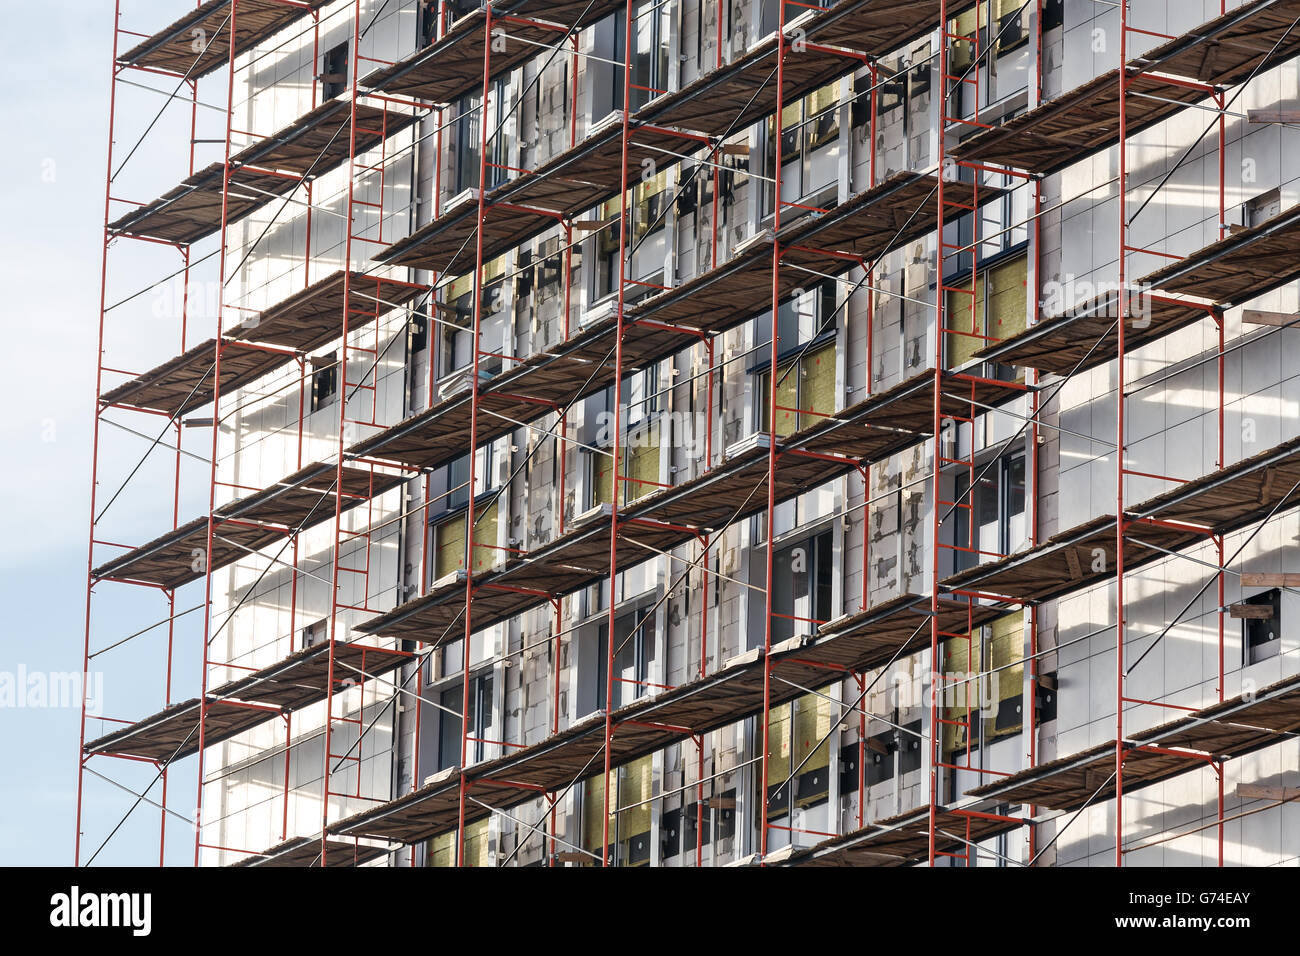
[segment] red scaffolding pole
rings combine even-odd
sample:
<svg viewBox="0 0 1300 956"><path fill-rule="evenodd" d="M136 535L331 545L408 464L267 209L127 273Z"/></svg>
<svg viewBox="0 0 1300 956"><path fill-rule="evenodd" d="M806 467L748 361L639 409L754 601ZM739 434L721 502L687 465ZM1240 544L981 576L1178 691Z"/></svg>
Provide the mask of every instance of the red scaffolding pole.
<svg viewBox="0 0 1300 956"><path fill-rule="evenodd" d="M976 400L976 387L987 380L978 370L951 371L950 344L962 338L975 339L982 348L996 344L987 297L981 302L983 263L981 188L990 176L1032 179L1023 173L953 157L948 144L949 130L979 131L991 127L980 118L985 90L980 80L982 60L996 49L1002 28L995 34L993 12L983 0L974 6L974 30L968 34L954 31L947 0L939 0L940 26L936 70L939 89L936 137L938 159L933 397L930 548L930 638L928 688L928 864L934 867L941 857L971 867L978 861L970 814L963 811L965 832L960 853L937 849L939 818L948 798L949 780L960 774L1004 776L1004 772L985 765L984 751L974 760L983 718L972 705L971 677L948 673L945 642L965 641L967 669L982 683L985 673L982 637L976 638L975 607L983 595L972 592L952 592L967 607L967 624L962 632L943 631L938 620L945 551L956 568L962 555L975 564L1005 556L976 537L975 498L980 479L992 464L978 465L976 422L988 409ZM944 728L952 726L964 739L964 762L944 760ZM945 521L965 510L966 541L945 539ZM1034 482L1037 478L1037 395L1032 394L1030 418ZM959 43L970 44L969 65L960 73L954 73L952 47ZM968 178L972 182L971 201L949 198L950 185ZM967 276L963 260L969 258L969 275L954 285L945 280L946 259L954 256L959 276ZM960 227L948 221L964 214L971 223L969 242L963 240ZM1033 230L1037 237L1040 185L1032 180L1034 196ZM951 709L945 706L949 687L961 689L961 703ZM962 414L944 411L944 397L961 401ZM1034 269L1035 287L1025 290L1037 317L1037 273ZM1034 761L1032 713L1025 718L1031 740L1027 760ZM949 296L969 300L969 307L950 308ZM1029 536L1036 537L1037 486ZM1041 30L1036 30L1036 62L1041 55ZM958 325L963 311L969 316L969 329ZM1035 700L1025 697L1022 707L1031 713ZM1029 627L1036 626L1035 612L1031 609ZM950 501L944 495L949 484L952 489ZM981 23L988 16L988 35ZM962 452L964 426L967 451ZM961 716L943 716L955 709ZM957 478L964 473L964 488Z"/></svg>
<svg viewBox="0 0 1300 956"><path fill-rule="evenodd" d="M1129 288L1128 255L1148 251L1131 243L1128 207L1129 159L1129 115L1130 86L1146 69L1129 63L1129 35L1158 36L1132 24L1130 0L1121 0L1120 68L1118 74L1119 131L1118 148L1118 216L1116 386L1116 602L1115 827L1115 866L1122 867L1125 861L1124 830L1124 764L1131 747L1125 742L1124 704L1140 702L1128 696L1125 662L1126 626L1125 555L1126 533L1132 523L1125 514L1126 480L1129 476L1154 477L1126 466L1126 325L1130 317L1131 297L1144 294L1142 288ZM1170 78L1165 81L1202 90L1215 104L1217 112L1217 221L1220 238L1227 233L1224 178L1226 143L1225 103L1221 89ZM1210 535L1217 557L1216 565L1218 668L1216 695L1220 702L1224 701L1226 679L1224 646L1225 554L1223 535ZM1217 422L1216 467L1224 467L1225 334L1223 312L1216 310L1210 313L1217 326ZM1210 765L1216 776L1217 865L1224 865L1224 785L1222 761L1213 761ZM1144 701L1160 707L1176 707L1159 701ZM1221 0L1220 14L1226 13L1226 3Z"/></svg>
<svg viewBox="0 0 1300 956"><path fill-rule="evenodd" d="M176 51L166 48L167 40L147 41L130 54L120 54L120 36L144 36L121 28L120 8L115 11L113 80L110 93L110 128L116 128L120 74L129 68L168 77L181 77L178 89L187 86L191 105L189 155L189 173L193 177L195 144L202 142L196 135L197 81L189 76L196 70L202 75L225 66L226 107L224 111L223 160L219 165L221 187L220 216L214 227L219 243L217 250L206 258L217 257L218 309L211 367L198 379L185 402L200 394L203 405L212 404L212 419L195 422L212 428L207 484L208 508L201 527L204 546L194 550L194 569L203 580L204 600L199 606L190 610L203 612L202 672L200 676L201 695L196 702L197 719L189 735L176 752L198 752L198 763L194 863L199 864L204 848L249 854L260 851L225 845L230 841L204 842L204 813L205 791L209 782L205 773L205 752L212 741L211 711L219 702L227 719L231 708L278 713L285 721L285 764L280 825L281 840L288 836L290 785L289 763L293 744L291 716L278 708L213 696L208 689L212 675L218 667L251 674L254 668L228 661L217 660L212 651L213 644L244 601L237 602L218 626L214 614L212 574L217 567L217 529L220 524L247 534L278 524L278 520L249 522L237 520L218 511L217 488L274 495L276 489L256 489L217 479L220 460L219 427L223 421L223 401L227 387L222 377L226 351L235 346L292 355L297 364L298 413L296 423L292 423L284 430L296 438L295 459L302 473L306 382L307 366L299 350L239 341L227 336L227 312L256 313L228 299L226 291L234 276L229 264L230 246L228 228L248 211L234 207L235 192L234 173L247 165L234 154L236 137L250 137L254 134L236 129L234 121L236 74L245 68L236 61L261 40L303 16L311 16L313 57L319 50L319 4L292 0L277 0L287 11L285 15L269 20L250 20L246 26L240 2L232 0L227 10L213 15L223 17L220 27L210 31L212 35L194 63L184 75L148 64L150 57L177 57ZM344 306L344 353L342 382L345 392L350 384L346 367L348 348L374 356L376 367L380 356L378 321L384 311L383 284L396 280L377 279L374 286L377 295L371 297L363 290L356 293L361 300L375 299L377 305L354 305L350 271L342 275ZM100 358L96 384L97 392L102 392L104 372L120 372L119 368L105 360L104 345L108 314L114 306L108 306L106 300L108 281L110 240L120 237L175 246L180 251L184 268L175 275L182 276L181 350L184 354L188 327L192 262L189 242L164 241L144 233L118 226L106 229L101 282ZM170 706L172 691L172 656L176 621L175 586L162 586L104 572L98 578L93 569L96 546L123 547L100 539L95 530L98 521L93 519L90 540L91 572L88 579L86 632L84 652L87 669L94 654L91 650L92 619L90 612L92 595L97 584L120 581L136 586L145 584L164 593L169 608L166 623L168 644L165 701ZM291 562L280 561L278 554L271 557L271 565L283 565L289 569L289 648L291 656L295 653L299 592L298 529L291 524L282 530L287 539L283 546L293 548ZM364 501L369 504L367 528L374 523L374 499L381 490L392 486L391 475L378 487L373 463L365 462L370 471L370 487L356 494L356 474L351 475L353 491L346 489L336 479L335 510L337 539L340 513ZM309 170L303 177L268 172L264 174L293 181L293 188L304 185L307 195L306 214L307 232L304 251L304 291L312 288L312 255L313 185ZM175 427L172 521L173 533L178 530L180 484L179 463L182 454L180 417L190 405L182 403L172 415L166 430ZM134 409L129 396L126 404L96 398L95 449L91 476L98 485L101 462L99 427L103 411L117 407L154 414L168 414L151 408L148 402ZM349 315L358 316L362 325L372 320L375 324L375 348L368 348L348 341L346 323ZM81 819L86 757L85 725L87 717L83 700L79 781L77 861L81 862ZM349 119L351 123L349 183L354 179L357 152L358 116L356 105L356 74L354 70ZM348 532L347 540L365 539L364 566L360 568L339 567L337 547L332 561L332 573L336 580L340 570L369 575L371 560L369 533ZM388 136L404 126L388 127L389 106L400 101L383 97L384 108L378 130L361 130L372 141L376 136L382 151ZM167 769L174 756L166 759L153 760L163 785L163 803L164 823L160 831L159 863L165 861L165 815L167 811ZM110 143L106 197L106 224L113 202L124 202L114 195L114 153ZM336 681L333 670L335 645L331 642L329 649L330 680L328 697L332 697L334 688L346 689L357 682L346 678ZM356 388L371 391L370 413L363 423L375 424L377 412L377 388L363 377ZM365 171L378 173L380 196L382 201L386 153L378 166L365 166ZM168 720L183 719L185 704L178 712L168 707L157 717ZM371 206L379 211L379 239L365 241L382 242L382 202L375 204L356 200L355 204ZM106 746L95 752L126 759L140 759ZM231 545L253 555L258 549L222 539L228 555ZM310 116L316 116L317 91L312 83ZM353 35L355 44L360 35L358 6ZM260 323L251 321L241 324L240 332L245 333ZM199 392L210 376L211 392ZM366 648L361 651L362 671L364 675ZM330 768L327 758L325 788L329 790L328 776ZM231 735L218 727L219 740ZM336 475L342 477L341 451ZM195 734L198 740L198 747L188 746ZM238 390L243 384L233 383L228 390ZM319 505L331 493L327 491L321 495ZM208 58L209 49L222 51ZM333 610L338 611L336 591ZM156 205L164 205L169 201L166 197ZM333 717L332 704L326 714ZM233 408L225 410L226 416L233 413ZM341 402L341 416L347 403ZM395 285L411 288L406 282ZM349 241L356 236L349 230ZM361 605L367 610L364 596ZM356 198L349 192L350 201ZM227 558L221 566L231 562Z"/></svg>

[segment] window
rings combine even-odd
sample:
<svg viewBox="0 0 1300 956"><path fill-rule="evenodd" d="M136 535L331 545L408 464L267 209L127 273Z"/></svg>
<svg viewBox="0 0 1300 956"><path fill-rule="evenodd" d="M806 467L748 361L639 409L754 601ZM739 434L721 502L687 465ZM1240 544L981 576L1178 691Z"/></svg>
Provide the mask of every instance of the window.
<svg viewBox="0 0 1300 956"><path fill-rule="evenodd" d="M348 88L349 76L349 43L345 42L326 52L322 59L320 79L323 100L330 100L346 92Z"/></svg>
<svg viewBox="0 0 1300 956"><path fill-rule="evenodd" d="M945 319L947 363L949 368L957 368L971 361L976 351L1023 331L1027 323L1027 257L1018 256L979 271L972 296L969 276L962 282L953 284L958 291L951 289L945 294Z"/></svg>
<svg viewBox="0 0 1300 956"><path fill-rule="evenodd" d="M460 685L441 691L440 697L437 769L441 771L458 765L460 760L461 742L461 722L458 717L464 704Z"/></svg>
<svg viewBox="0 0 1300 956"><path fill-rule="evenodd" d="M662 407L663 399L659 386L660 382L659 365L656 363L627 375L623 383L622 396L626 409L629 433L640 423L652 420ZM612 390L610 390L609 400L612 408Z"/></svg>
<svg viewBox="0 0 1300 956"><path fill-rule="evenodd" d="M658 365L653 365L629 375L623 382L622 391L627 415L620 436L619 473L624 477L620 483L620 505L627 505L649 495L660 487L661 428L658 416L662 398L658 386ZM613 502L614 462L612 453L613 391L611 387L587 399L584 409L584 436L580 440L592 447L585 452L587 472L587 504L589 508Z"/></svg>
<svg viewBox="0 0 1300 956"><path fill-rule="evenodd" d="M661 291L654 286L665 285L663 271L667 252L666 209L674 194L671 184L670 169L665 169L632 185L626 212L632 227L625 252L630 257L625 277L633 281L626 285L624 292L626 301L635 301ZM597 233L596 246L598 269L596 295L602 297L616 292L618 286L619 220L622 210L621 200L616 197L599 206L598 221L611 224Z"/></svg>
<svg viewBox="0 0 1300 956"><path fill-rule="evenodd" d="M444 377L472 365L473 359L475 307L474 298L474 277L472 267L470 272L455 279L446 288L444 302L439 306L442 322L442 356L441 373ZM497 374L502 368L502 360L497 353L502 351L504 325L510 309L510 296L506 278L507 257L501 256L484 264L482 284L483 307L480 316L480 373Z"/></svg>
<svg viewBox="0 0 1300 956"><path fill-rule="evenodd" d="M953 543L954 565L956 570L964 570L980 563L1017 551L1027 538L1025 453L1017 452L1005 456L987 467L983 463L975 466L976 485L972 493L969 488L970 476L964 472L957 474L954 480L955 495L952 500L960 504L952 509L954 534Z"/></svg>
<svg viewBox="0 0 1300 956"><path fill-rule="evenodd" d="M484 670L470 676L469 712L470 716L469 739L467 746L467 759L472 764L488 757L487 749L493 735L493 699L494 679L491 670ZM461 684L457 682L454 686L443 689L438 697L441 705L437 710L439 724L438 735L437 767L439 771L460 765L462 721L459 717L464 703Z"/></svg>
<svg viewBox="0 0 1300 956"><path fill-rule="evenodd" d="M328 640L328 619L322 619L301 629L300 635L300 649L304 649L322 644Z"/></svg>
<svg viewBox="0 0 1300 956"><path fill-rule="evenodd" d="M613 697L614 711L646 694L650 666L654 656L654 637L651 625L652 621L648 609L641 609L615 619L615 629ZM605 710L608 654L608 622L603 622L599 625L596 643L595 698L597 710Z"/></svg>
<svg viewBox="0 0 1300 956"><path fill-rule="evenodd" d="M630 73L632 112L636 111L669 87L670 79L669 40L673 25L674 4L653 0L643 0L635 5L632 31L634 48ZM625 44L626 38L626 7L620 8L591 27L592 57L584 67L590 80L591 121L594 126L611 113L623 109Z"/></svg>
<svg viewBox="0 0 1300 956"><path fill-rule="evenodd" d="M412 316L408 329L408 354L415 355L427 348L428 338L428 319L424 316Z"/></svg>
<svg viewBox="0 0 1300 956"><path fill-rule="evenodd" d="M452 130L455 144L456 172L454 192L458 193L479 186L480 150L482 143L482 132L479 125L483 112L480 108L482 95L469 95L461 98ZM505 123L507 115L507 95L509 80L507 76L495 81L488 95L486 181L489 189L505 181L508 176L509 124Z"/></svg>
<svg viewBox="0 0 1300 956"><path fill-rule="evenodd" d="M950 62L951 72L958 75L972 65L976 50L976 38L982 66L1028 42L1029 7L1021 11L1025 0L982 0L978 5L962 13L951 22L952 33L963 38L954 41ZM954 84L954 87L970 87L971 84ZM990 43L997 48L990 52ZM954 88L954 96L960 92Z"/></svg>
<svg viewBox="0 0 1300 956"><path fill-rule="evenodd" d="M788 26L803 10L810 8L825 8L831 5L832 0L800 0L796 3L791 0L761 0L759 36L763 37L777 30L781 21L781 5L785 4L784 21Z"/></svg>
<svg viewBox="0 0 1300 956"><path fill-rule="evenodd" d="M834 283L824 283L816 288L795 296L778 306L777 323L778 376L776 434L784 436L817 423L835 411L837 407L835 329L836 306ZM761 349L761 361L749 370L754 374L756 428L760 431L769 431L768 405L770 399L769 378L770 364L766 349ZM755 342L771 341L770 312L756 317Z"/></svg>
<svg viewBox="0 0 1300 956"><path fill-rule="evenodd" d="M781 116L781 198L783 202L823 208L834 204L838 178L839 106L839 82L835 81L784 107ZM772 117L767 120L765 140L766 146L765 174L775 180L776 172L776 119ZM785 206L782 212L783 223L806 210ZM767 187L767 213L773 212L772 191L776 185L770 182Z"/></svg>
<svg viewBox="0 0 1300 956"><path fill-rule="evenodd" d="M997 18L991 25L993 39L997 42L999 56L1004 55L1029 42L1029 22L1030 8L1025 6L1022 12L1023 0L999 0L997 7Z"/></svg>
<svg viewBox="0 0 1300 956"><path fill-rule="evenodd" d="M611 864L623 866L646 866L651 860L650 846L651 812L653 792L653 756L648 755L610 773L611 786L610 811L608 822ZM583 792L582 840L585 849L596 854L595 859L589 859L589 865L598 865L604 837L604 774L598 774L584 783Z"/></svg>
<svg viewBox="0 0 1300 956"><path fill-rule="evenodd" d="M460 101L452 129L454 136L456 178L453 192L458 193L477 185L479 169L478 151L481 140L478 127L480 114L477 97L465 96Z"/></svg>
<svg viewBox="0 0 1300 956"><path fill-rule="evenodd" d="M977 630L970 638L954 638L944 643L941 670L949 678L944 693L944 751L949 754L967 749L978 749L981 744L1020 731L1023 724L1023 665L1024 611L1017 611L995 619L988 627ZM982 675L973 679L963 679L976 674Z"/></svg>
<svg viewBox="0 0 1300 956"><path fill-rule="evenodd" d="M969 289L969 276L973 254L977 250L980 271L990 269L1018 254L1024 257L1029 237L1028 222L1031 218L1031 185L1008 174L956 166L952 171L957 180L977 190L978 207L947 222L944 227L945 254L943 264L945 283L951 288L963 288L961 277L965 277L964 288ZM970 295L958 296L965 312L969 312ZM1005 119L1020 111L1012 111Z"/></svg>
<svg viewBox="0 0 1300 956"><path fill-rule="evenodd" d="M462 455L438 470L431 493L433 497L441 499L433 506L444 512L454 511L467 507L470 495L469 484L470 461L468 455ZM479 460L475 465L477 486L476 493L482 494L487 483L485 479L485 471L490 470L491 456L489 450L478 451Z"/></svg>
<svg viewBox="0 0 1300 956"><path fill-rule="evenodd" d="M621 204L617 198L601 205L598 210L598 221L607 225L600 229L595 236L597 272L595 278L596 286L594 296L598 299L611 294L617 290L620 235L621 224L619 219Z"/></svg>
<svg viewBox="0 0 1300 956"><path fill-rule="evenodd" d="M832 617L832 532L828 530L814 536L777 549L773 556L773 606L772 637L774 643L801 634L812 634L820 623Z"/></svg>
<svg viewBox="0 0 1300 956"><path fill-rule="evenodd" d="M467 454L434 471L431 491L433 502L430 515L431 544L433 549L432 572L434 582L466 567L466 525L470 493L469 482L470 460ZM474 534L474 571L480 572L493 568L504 555L498 544L499 500L494 494L496 486L495 445L488 445L478 450L475 466L476 488Z"/></svg>
<svg viewBox="0 0 1300 956"><path fill-rule="evenodd" d="M325 406L338 390L338 381L339 365L337 352L332 352L325 356L317 357L312 360L313 370L311 401L311 411L315 412Z"/></svg>
<svg viewBox="0 0 1300 956"><path fill-rule="evenodd" d="M632 112L636 111L667 89L669 84L669 36L673 28L672 19L673 5L659 0L644 0L635 6L632 34L634 48L630 75ZM616 65L624 61L623 51L626 38L626 10L621 9L614 14L613 54L610 58ZM622 68L611 69L613 83L612 96L613 110L622 109L624 76Z"/></svg>
<svg viewBox="0 0 1300 956"><path fill-rule="evenodd" d="M632 200L629 211L632 218L633 228L632 238L634 245L640 244L652 233L664 228L667 203L671 197L669 171L665 169L650 177L641 179L633 188Z"/></svg>
<svg viewBox="0 0 1300 956"><path fill-rule="evenodd" d="M486 750L491 742L493 723L493 692L494 680L491 670L471 676L470 709L470 727L469 758L471 762L481 761L487 756Z"/></svg>
<svg viewBox="0 0 1300 956"><path fill-rule="evenodd" d="M1243 604L1248 610L1244 611L1248 616L1242 620L1242 637L1245 665L1258 663L1276 656L1280 653L1280 627L1281 589L1273 589L1244 599Z"/></svg>
<svg viewBox="0 0 1300 956"><path fill-rule="evenodd" d="M627 277L649 284L632 284L624 290L631 302L660 291L654 287L665 285L663 270L667 252L664 211L673 194L668 167L636 183L629 198L628 215L632 228L626 240L626 250L631 259L627 267ZM632 112L637 110L670 87L669 37L672 30L674 5L660 0L644 0L636 5L632 32L634 48L630 75ZM616 65L623 63L626 34L626 11L622 8L593 28L593 51L598 60L590 61L587 68L592 84L592 122L594 126L612 112L623 109L624 71ZM595 236L597 262L594 293L596 299L617 291L621 199L617 197L599 206L598 220L612 223Z"/></svg>

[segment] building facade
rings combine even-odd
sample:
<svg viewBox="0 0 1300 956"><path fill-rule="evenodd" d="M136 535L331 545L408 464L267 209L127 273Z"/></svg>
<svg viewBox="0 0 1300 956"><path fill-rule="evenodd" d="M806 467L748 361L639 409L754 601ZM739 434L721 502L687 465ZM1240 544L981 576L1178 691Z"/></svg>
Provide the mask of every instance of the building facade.
<svg viewBox="0 0 1300 956"><path fill-rule="evenodd" d="M140 241L180 248L186 284L216 283L213 341L158 338L148 374L115 377L104 346L97 418L163 415L179 447L204 450L209 466L176 465L163 522L123 540L92 531L91 605L111 589L165 595L168 687L134 696L118 724L87 722L80 764L115 760L198 764L195 858L200 864L403 865L1266 865L1293 862L1297 644L1280 625L1294 607L1300 382L1292 365L1299 262L1294 162L1300 5L1292 0L1093 3L1088 0L851 0L809 5L777 0L517 3L214 0L116 57L115 84L133 70L180 78L195 113L215 105L225 128L217 162L151 204L110 206L105 263ZM199 488L201 518L185 524L181 472ZM91 609L86 654L113 636ZM170 652L186 641L203 657L182 672ZM198 593L203 626L174 617Z"/></svg>

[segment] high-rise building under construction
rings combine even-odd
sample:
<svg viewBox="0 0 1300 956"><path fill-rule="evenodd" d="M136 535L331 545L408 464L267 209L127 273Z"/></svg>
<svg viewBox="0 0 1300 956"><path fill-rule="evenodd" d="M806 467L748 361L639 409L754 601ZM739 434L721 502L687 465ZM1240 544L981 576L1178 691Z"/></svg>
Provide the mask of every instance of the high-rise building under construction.
<svg viewBox="0 0 1300 956"><path fill-rule="evenodd" d="M84 713L79 753L78 863L97 855L240 866L1265 865L1300 859L1300 641L1282 623L1300 615L1300 208L1300 0L500 0L205 0L162 27L155 4L116 0L85 654L106 685L104 712Z"/></svg>

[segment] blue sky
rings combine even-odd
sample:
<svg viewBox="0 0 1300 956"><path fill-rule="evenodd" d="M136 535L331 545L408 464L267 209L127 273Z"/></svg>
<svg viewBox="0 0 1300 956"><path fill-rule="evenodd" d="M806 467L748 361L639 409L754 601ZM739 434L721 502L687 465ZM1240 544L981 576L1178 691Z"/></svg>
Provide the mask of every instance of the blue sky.
<svg viewBox="0 0 1300 956"><path fill-rule="evenodd" d="M6 144L0 150L0 272L4 347L0 349L0 463L0 675L80 671L83 632L95 345L98 314L113 4L110 0L48 0L40 4L5 4L0 43L6 93L0 104ZM78 708L0 706L0 864L67 865L73 862ZM161 630L131 642L104 667L106 713L136 719L161 708L166 647ZM189 111L172 109L150 138L170 145L140 149L114 190L135 200L152 199L185 176L183 147ZM130 534L136 544L169 528L167 457L156 455L140 475L139 492L117 501L106 535ZM147 295L115 314L124 337L114 358L141 370L178 351L175 330L150 307L157 299ZM103 646L164 615L157 595L109 595L97 620L95 646ZM156 863L159 814L146 806L136 811L98 862ZM109 297L145 287L174 266L174 250L119 251ZM133 797L98 780L88 802L87 844L92 851L131 805ZM193 5L182 0L128 3L123 27L144 32L160 28ZM198 681L193 630L181 630L175 667L176 699L194 695ZM130 145L165 98L140 92L118 134L119 150ZM106 456L115 468L130 467L149 443L117 431L106 444ZM192 860L194 836L178 819L167 829L168 863ZM187 818L195 801L192 765L173 774L170 801ZM140 788L153 776L150 768L111 761L93 766L129 786ZM181 505L182 521L199 513L192 498ZM194 447L201 451L211 432L195 428ZM161 423L123 420L156 433ZM214 87L200 87L200 97L218 102ZM179 597L181 609L196 603L200 594ZM111 492L117 478L101 481L101 492ZM200 165L219 157L203 153Z"/></svg>
<svg viewBox="0 0 1300 956"><path fill-rule="evenodd" d="M7 142L0 153L0 277L5 288L3 325L6 347L0 350L0 385L5 413L0 419L0 444L5 462L0 481L0 671L78 671L84 596L89 434L99 265L98 210L102 208L107 107L105 99L111 7L66 1L39 5L11 4L0 39L7 94L0 103ZM68 709L0 708L0 863L71 864L75 804L77 711Z"/></svg>

